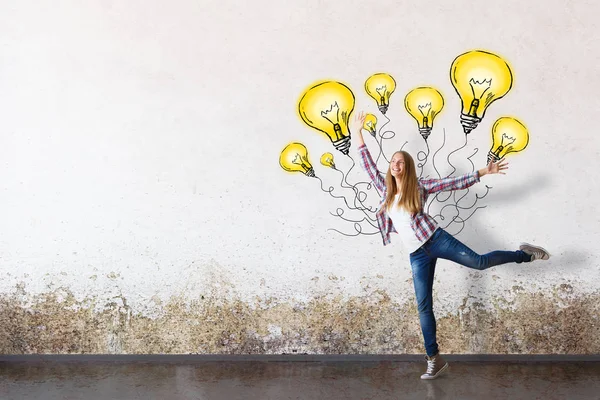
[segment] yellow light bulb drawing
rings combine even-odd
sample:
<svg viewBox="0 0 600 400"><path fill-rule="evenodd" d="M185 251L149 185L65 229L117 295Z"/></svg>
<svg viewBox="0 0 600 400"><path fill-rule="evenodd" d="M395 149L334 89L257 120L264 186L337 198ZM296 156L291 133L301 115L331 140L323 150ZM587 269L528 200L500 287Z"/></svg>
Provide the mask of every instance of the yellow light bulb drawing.
<svg viewBox="0 0 600 400"><path fill-rule="evenodd" d="M365 117L364 123L363 125L363 129L367 130L373 137L376 137L376 130L377 118L373 115L368 113Z"/></svg>
<svg viewBox="0 0 600 400"><path fill-rule="evenodd" d="M494 124L492 128L492 145L487 158L488 163L492 161L497 162L508 154L521 151L528 145L529 139L529 134L527 128L517 119L510 117L500 117Z"/></svg>
<svg viewBox="0 0 600 400"><path fill-rule="evenodd" d="M405 98L405 107L407 111L416 121L421 135L426 141L433 127L433 123L436 116L440 113L444 106L444 99L439 91L430 87L419 87L410 91Z"/></svg>
<svg viewBox="0 0 600 400"><path fill-rule="evenodd" d="M485 51L475 50L459 55L453 62L450 69L451 82L462 101L461 124L466 135L473 130L483 118L488 107L495 101L505 96L512 87L513 79L511 70L506 61L494 54Z"/></svg>
<svg viewBox="0 0 600 400"><path fill-rule="evenodd" d="M372 97L376 102L380 111L385 115L388 109L390 98L396 87L396 83L392 76L386 73L376 73L368 78L365 83L365 89L368 95Z"/></svg>
<svg viewBox="0 0 600 400"><path fill-rule="evenodd" d="M323 166L329 167L335 169L336 169L336 166L335 166L333 154L329 153L324 153L321 157L320 161Z"/></svg>
<svg viewBox="0 0 600 400"><path fill-rule="evenodd" d="M291 142L281 152L279 161L281 166L285 171L292 172L300 172L309 177L315 177L314 170L308 158L308 152L305 146L301 143Z"/></svg>
<svg viewBox="0 0 600 400"><path fill-rule="evenodd" d="M303 121L309 126L323 133L329 138L336 149L346 155L348 155L350 147L350 137L348 125L349 118L354 108L355 102L355 97L351 90L345 85L341 83L333 81L325 81L316 84L307 89L303 94L299 102L299 114Z"/></svg>

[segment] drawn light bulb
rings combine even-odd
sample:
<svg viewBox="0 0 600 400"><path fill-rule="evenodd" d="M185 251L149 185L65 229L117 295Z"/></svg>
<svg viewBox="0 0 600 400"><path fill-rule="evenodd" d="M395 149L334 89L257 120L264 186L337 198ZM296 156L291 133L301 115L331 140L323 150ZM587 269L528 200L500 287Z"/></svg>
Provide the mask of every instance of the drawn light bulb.
<svg viewBox="0 0 600 400"><path fill-rule="evenodd" d="M450 79L462 102L461 123L466 134L473 130L483 118L488 107L495 101L505 96L512 87L513 79L511 70L506 61L494 54L483 51L476 50L467 52L457 57L453 62L450 69Z"/></svg>
<svg viewBox="0 0 600 400"><path fill-rule="evenodd" d="M487 162L497 162L509 153L520 152L528 145L529 139L529 134L527 128L517 119L510 117L500 117L494 124L492 128L492 145L488 154Z"/></svg>
<svg viewBox="0 0 600 400"><path fill-rule="evenodd" d="M320 161L323 166L324 166L336 169L336 166L335 166L333 154L329 153L325 153L321 156Z"/></svg>
<svg viewBox="0 0 600 400"><path fill-rule="evenodd" d="M299 102L299 114L303 121L309 126L323 133L329 138L336 149L346 155L348 155L350 147L350 135L348 125L350 115L354 109L355 101L354 93L345 85L341 83L333 81L325 81L312 86L304 92Z"/></svg>
<svg viewBox="0 0 600 400"><path fill-rule="evenodd" d="M416 121L421 135L426 141L433 127L434 118L442 111L444 104L444 99L439 91L430 87L419 87L410 91L405 98L405 107L407 111Z"/></svg>
<svg viewBox="0 0 600 400"><path fill-rule="evenodd" d="M368 95L372 97L376 102L380 111L385 115L388 109L390 98L396 87L396 83L392 76L386 73L376 73L368 78L365 83L365 89Z"/></svg>
<svg viewBox="0 0 600 400"><path fill-rule="evenodd" d="M315 177L314 170L308 158L308 152L305 146L301 143L291 142L281 152L279 161L281 166L285 171L292 172L300 172L309 177Z"/></svg>
<svg viewBox="0 0 600 400"><path fill-rule="evenodd" d="M376 126L377 122L377 118L373 115L368 113L365 117L364 123L363 125L363 129L367 130L373 137L376 137L376 131L377 127Z"/></svg>

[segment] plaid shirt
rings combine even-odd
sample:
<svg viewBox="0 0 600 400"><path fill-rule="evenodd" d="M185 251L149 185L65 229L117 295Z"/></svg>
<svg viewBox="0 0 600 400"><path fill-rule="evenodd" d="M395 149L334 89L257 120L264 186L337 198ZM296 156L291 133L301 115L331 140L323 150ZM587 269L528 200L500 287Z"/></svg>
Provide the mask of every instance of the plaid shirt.
<svg viewBox="0 0 600 400"><path fill-rule="evenodd" d="M391 232L397 233L388 214L383 205L386 197L386 188L384 175L379 171L365 144L358 146L358 150L360 157L360 163L362 167L368 174L375 186L382 195L382 199L376 214L378 224L383 240L385 246L391 242L390 237ZM419 179L419 190L421 197L421 204L425 205L429 194L442 191L448 191L464 189L469 187L480 181L479 171L456 177L451 177L440 179ZM416 236L421 243L425 243L437 229L438 225L436 221L422 209L419 213L413 215L411 219L411 226Z"/></svg>

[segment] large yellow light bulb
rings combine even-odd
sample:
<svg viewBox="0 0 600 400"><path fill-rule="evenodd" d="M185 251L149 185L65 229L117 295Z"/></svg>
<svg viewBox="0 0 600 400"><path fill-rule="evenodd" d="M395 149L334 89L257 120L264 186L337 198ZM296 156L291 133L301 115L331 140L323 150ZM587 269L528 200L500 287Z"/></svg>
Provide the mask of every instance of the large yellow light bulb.
<svg viewBox="0 0 600 400"><path fill-rule="evenodd" d="M433 126L434 119L441 111L444 105L443 97L439 91L430 87L419 87L410 91L405 98L405 107L407 111L416 121L421 135L426 141L430 134Z"/></svg>
<svg viewBox="0 0 600 400"><path fill-rule="evenodd" d="M396 83L392 76L386 73L376 73L368 78L365 83L365 89L368 95L372 97L376 102L380 111L385 115L388 109L390 98L396 87Z"/></svg>
<svg viewBox="0 0 600 400"><path fill-rule="evenodd" d="M350 146L350 135L348 125L349 118L354 108L355 102L355 97L351 90L345 85L341 83L333 81L324 81L311 86L303 94L299 102L299 114L303 121L309 126L325 134L331 141L336 149L348 156Z"/></svg>
<svg viewBox="0 0 600 400"><path fill-rule="evenodd" d="M336 169L336 166L335 166L333 154L329 153L325 153L321 156L320 161L323 166L324 166Z"/></svg>
<svg viewBox="0 0 600 400"><path fill-rule="evenodd" d="M292 172L300 172L310 177L315 177L314 170L308 158L308 152L305 146L301 143L291 142L282 151L280 155L280 165L285 171Z"/></svg>
<svg viewBox="0 0 600 400"><path fill-rule="evenodd" d="M527 128L517 119L510 117L500 117L494 124L492 128L492 145L488 155L488 164L490 161L497 162L508 154L521 151L528 145L529 139L529 134Z"/></svg>
<svg viewBox="0 0 600 400"><path fill-rule="evenodd" d="M483 118L487 109L492 102L505 96L512 87L513 79L511 70L506 61L494 54L484 51L477 50L467 52L457 57L453 62L450 69L451 82L462 101L461 123L466 134L473 130Z"/></svg>

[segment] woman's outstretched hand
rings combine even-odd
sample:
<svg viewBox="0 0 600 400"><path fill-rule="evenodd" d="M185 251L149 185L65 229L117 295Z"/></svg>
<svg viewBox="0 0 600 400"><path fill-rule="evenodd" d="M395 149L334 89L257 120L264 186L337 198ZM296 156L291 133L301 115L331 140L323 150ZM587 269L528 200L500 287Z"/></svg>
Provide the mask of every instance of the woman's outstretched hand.
<svg viewBox="0 0 600 400"><path fill-rule="evenodd" d="M353 140L356 139L357 145L361 146L364 142L362 135L362 131L364 123L366 117L365 113L361 111L362 112L357 112L354 116L350 118L349 125L350 133L352 134Z"/></svg>
<svg viewBox="0 0 600 400"><path fill-rule="evenodd" d="M503 158L495 162L490 161L486 167L480 170L479 171L480 176L482 176L488 174L500 174L505 175L505 170L508 169L508 164Z"/></svg>
<svg viewBox="0 0 600 400"><path fill-rule="evenodd" d="M363 128L364 123L366 116L365 112L360 111L355 114L351 119L350 124L350 129L352 133L356 133L360 132Z"/></svg>

